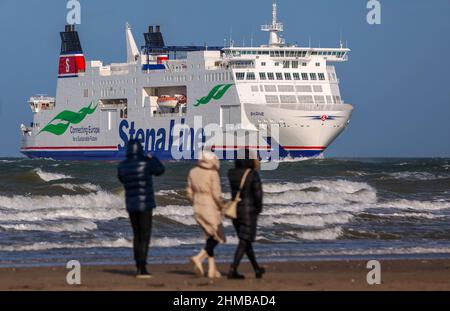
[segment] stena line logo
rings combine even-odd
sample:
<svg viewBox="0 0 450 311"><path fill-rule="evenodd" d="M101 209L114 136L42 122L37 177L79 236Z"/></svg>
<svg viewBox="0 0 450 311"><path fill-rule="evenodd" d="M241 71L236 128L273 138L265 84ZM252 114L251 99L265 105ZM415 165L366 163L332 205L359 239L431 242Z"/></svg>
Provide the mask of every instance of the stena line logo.
<svg viewBox="0 0 450 311"><path fill-rule="evenodd" d="M222 84L214 87L207 96L200 98L202 99L197 100L197 103L193 105L196 107L207 104L212 100L220 100L225 94L233 85L234 84Z"/></svg>
<svg viewBox="0 0 450 311"><path fill-rule="evenodd" d="M87 116L92 114L97 110L98 104L94 106L93 101L87 106L82 108L80 111L76 112L66 110L60 113L47 124L39 133L46 132L59 136L64 134L67 130L71 124L78 124L82 122ZM59 123L55 123L56 120Z"/></svg>

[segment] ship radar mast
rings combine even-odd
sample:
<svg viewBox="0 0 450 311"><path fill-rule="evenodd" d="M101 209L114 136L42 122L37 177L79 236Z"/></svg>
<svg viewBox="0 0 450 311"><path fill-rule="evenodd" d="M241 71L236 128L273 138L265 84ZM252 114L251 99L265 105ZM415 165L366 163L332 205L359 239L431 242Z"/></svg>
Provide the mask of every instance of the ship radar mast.
<svg viewBox="0 0 450 311"><path fill-rule="evenodd" d="M272 24L268 25L262 25L261 30L265 32L269 32L270 33L269 42L269 46L281 46L285 44L285 40L284 39L280 37L279 33L284 31L283 30L283 25L282 23L277 21L277 4L274 0L272 14Z"/></svg>

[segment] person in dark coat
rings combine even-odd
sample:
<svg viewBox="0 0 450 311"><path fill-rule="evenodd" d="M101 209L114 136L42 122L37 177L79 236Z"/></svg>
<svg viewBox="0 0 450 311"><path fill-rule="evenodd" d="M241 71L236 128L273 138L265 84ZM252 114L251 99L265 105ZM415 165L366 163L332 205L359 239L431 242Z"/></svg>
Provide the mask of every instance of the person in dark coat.
<svg viewBox="0 0 450 311"><path fill-rule="evenodd" d="M163 174L165 170L164 166L157 158L144 155L143 147L139 141L135 140L130 140L127 146L126 160L120 163L118 169L118 177L125 189L126 206L132 226L134 235L134 257L136 262L137 272L137 278L150 278L151 276L146 269L148 252L151 234L153 209L156 208L152 175L159 176Z"/></svg>
<svg viewBox="0 0 450 311"><path fill-rule="evenodd" d="M259 164L258 160L235 160L235 168L229 170L228 175L232 193L232 197L235 198L239 189L244 174L249 168L249 172L240 195L241 200L237 207L237 219L232 221L239 239L239 243L235 253L234 261L230 268L228 279L244 279L243 275L239 274L237 270L242 258L246 254L250 261L255 272L256 278L261 278L266 270L258 265L252 245L256 238L257 226L257 220L259 215L262 211L263 205L263 194L261 181L258 172Z"/></svg>

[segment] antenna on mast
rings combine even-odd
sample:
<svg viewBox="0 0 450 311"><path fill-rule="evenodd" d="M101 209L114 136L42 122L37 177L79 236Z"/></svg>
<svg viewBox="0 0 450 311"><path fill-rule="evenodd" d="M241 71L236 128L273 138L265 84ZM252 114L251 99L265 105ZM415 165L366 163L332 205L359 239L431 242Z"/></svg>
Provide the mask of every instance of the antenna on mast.
<svg viewBox="0 0 450 311"><path fill-rule="evenodd" d="M277 21L277 4L275 0L274 0L273 4L272 15L272 23L269 25L262 25L261 30L270 33L269 44L269 46L281 46L285 44L285 40L283 38L282 39L278 33L283 32L284 29L283 24Z"/></svg>

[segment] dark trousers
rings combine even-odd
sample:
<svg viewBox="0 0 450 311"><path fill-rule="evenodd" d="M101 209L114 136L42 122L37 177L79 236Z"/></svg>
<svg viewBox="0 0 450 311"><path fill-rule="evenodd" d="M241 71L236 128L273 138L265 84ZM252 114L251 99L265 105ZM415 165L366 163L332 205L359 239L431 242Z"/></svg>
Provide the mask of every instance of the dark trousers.
<svg viewBox="0 0 450 311"><path fill-rule="evenodd" d="M132 225L134 236L134 258L137 265L144 265L147 263L147 259L150 241L151 236L152 224L152 211L146 211L144 212L139 212L129 213L130 220Z"/></svg>
<svg viewBox="0 0 450 311"><path fill-rule="evenodd" d="M214 250L219 243L219 242L214 239L212 236L207 239L205 248L204 248L207 253L209 257L214 257Z"/></svg>
<svg viewBox="0 0 450 311"><path fill-rule="evenodd" d="M253 249L252 242L246 240L240 239L239 242L238 246L235 253L234 261L232 265L232 269L237 270L242 258L243 258L244 254L246 254L253 267L255 271L260 269L260 268L256 260L256 257Z"/></svg>

